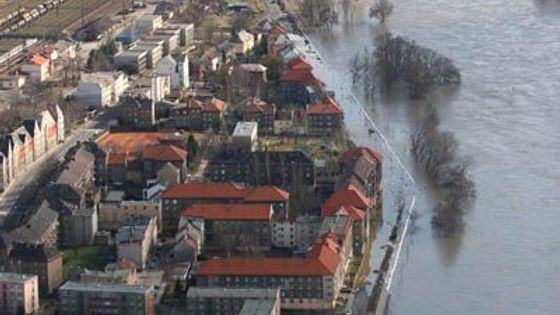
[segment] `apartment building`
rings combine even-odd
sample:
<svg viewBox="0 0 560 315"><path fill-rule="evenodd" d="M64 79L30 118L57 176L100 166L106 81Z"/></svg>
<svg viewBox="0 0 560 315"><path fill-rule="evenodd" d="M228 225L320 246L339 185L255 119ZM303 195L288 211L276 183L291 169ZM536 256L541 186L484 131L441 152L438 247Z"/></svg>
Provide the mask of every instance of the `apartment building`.
<svg viewBox="0 0 560 315"><path fill-rule="evenodd" d="M38 276L34 275L13 273L8 273L0 272L0 314L33 314L39 310L39 289Z"/></svg>

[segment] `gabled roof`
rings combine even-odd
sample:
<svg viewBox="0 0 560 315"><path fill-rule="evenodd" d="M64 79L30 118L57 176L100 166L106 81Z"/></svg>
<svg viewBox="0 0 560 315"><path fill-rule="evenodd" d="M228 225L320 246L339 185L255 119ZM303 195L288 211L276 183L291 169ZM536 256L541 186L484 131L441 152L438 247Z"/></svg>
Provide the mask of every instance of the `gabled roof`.
<svg viewBox="0 0 560 315"><path fill-rule="evenodd" d="M203 199L243 199L246 193L244 187L231 182L225 183L189 183L176 185L169 188L163 193L163 198L180 198Z"/></svg>
<svg viewBox="0 0 560 315"><path fill-rule="evenodd" d="M244 112L249 113L253 113L274 114L276 106L274 104L270 104L257 98L250 98L252 99L248 100L244 108Z"/></svg>
<svg viewBox="0 0 560 315"><path fill-rule="evenodd" d="M287 82L298 82L308 84L319 85L323 84L322 83L319 78L316 77L314 73L310 70L293 70L291 69L284 73L285 74L281 77L280 81Z"/></svg>
<svg viewBox="0 0 560 315"><path fill-rule="evenodd" d="M303 57L299 56L290 60L289 59L288 65L289 69L294 70L312 70L313 68Z"/></svg>
<svg viewBox="0 0 560 315"><path fill-rule="evenodd" d="M283 202L289 200L289 193L275 186L259 186L249 190L244 200L246 202Z"/></svg>
<svg viewBox="0 0 560 315"><path fill-rule="evenodd" d="M32 244L19 242L15 242L10 252L9 257L15 259L27 262L29 261L33 262L37 262L44 263L49 261L54 258L62 256L62 252L50 247L45 246L42 244Z"/></svg>
<svg viewBox="0 0 560 315"><path fill-rule="evenodd" d="M364 211L353 206L349 205L344 206L343 204L337 211L332 214L335 215L347 215L351 217L353 221L361 221L365 219L366 215Z"/></svg>
<svg viewBox="0 0 560 315"><path fill-rule="evenodd" d="M147 160L168 161L184 161L187 157L187 151L173 145L167 144L152 144L146 146L143 151L143 159Z"/></svg>
<svg viewBox="0 0 560 315"><path fill-rule="evenodd" d="M47 201L43 201L39 208L32 215L26 222L17 228L7 233L5 237L8 240L12 242L40 243L45 233L49 232L53 226L57 224L59 215L58 213L51 209Z"/></svg>
<svg viewBox="0 0 560 315"><path fill-rule="evenodd" d="M224 110L226 106L226 104L225 102L221 100L216 98L212 98L212 99L208 101L206 105L204 110L207 111L220 111L220 112Z"/></svg>
<svg viewBox="0 0 560 315"><path fill-rule="evenodd" d="M321 239L316 242L305 258L235 258L229 259L217 258L208 260L201 262L195 273L199 276L293 276L331 276L335 274L340 261L339 248L335 241L329 236Z"/></svg>
<svg viewBox="0 0 560 315"><path fill-rule="evenodd" d="M110 165L121 165L126 164L128 157L128 153L122 153L110 152L108 155L107 160L107 164Z"/></svg>
<svg viewBox="0 0 560 315"><path fill-rule="evenodd" d="M30 60L31 63L38 65L42 65L48 62L50 60L46 58L39 54L35 54Z"/></svg>
<svg viewBox="0 0 560 315"><path fill-rule="evenodd" d="M328 198L324 203L321 210L321 215L326 216L333 215L337 211L343 206L347 207L351 206L360 209L365 210L368 208L370 201L367 197L352 185L348 185L348 187L337 191Z"/></svg>
<svg viewBox="0 0 560 315"><path fill-rule="evenodd" d="M325 96L319 101L308 105L306 110L306 114L317 115L322 115L341 114L344 112L340 107L330 96Z"/></svg>
<svg viewBox="0 0 560 315"><path fill-rule="evenodd" d="M341 162L350 160L358 158L360 156L364 157L373 161L380 162L382 161L382 155L376 151L368 147L358 147L347 150L340 158L339 161Z"/></svg>
<svg viewBox="0 0 560 315"><path fill-rule="evenodd" d="M244 203L240 204L195 204L183 210L182 215L183 216L200 218L206 220L255 220L268 221L272 214L271 205L262 203L260 204L247 204Z"/></svg>

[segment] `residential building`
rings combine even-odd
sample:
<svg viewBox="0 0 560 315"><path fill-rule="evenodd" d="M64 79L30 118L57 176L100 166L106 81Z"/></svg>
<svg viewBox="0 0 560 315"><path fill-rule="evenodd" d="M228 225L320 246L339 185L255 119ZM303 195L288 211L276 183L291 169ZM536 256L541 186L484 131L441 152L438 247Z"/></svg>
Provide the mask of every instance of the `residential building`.
<svg viewBox="0 0 560 315"><path fill-rule="evenodd" d="M157 43L151 42L140 41L131 46L128 52L146 52L146 66L150 69L154 69L159 61L163 55L163 42L155 42Z"/></svg>
<svg viewBox="0 0 560 315"><path fill-rule="evenodd" d="M200 262L196 272L198 286L205 287L247 288L281 288L281 309L328 311L334 309L336 300L344 279L345 269L344 262L341 258L339 244L333 232L322 237L315 242L309 252L302 258L216 258Z"/></svg>
<svg viewBox="0 0 560 315"><path fill-rule="evenodd" d="M282 76L280 80L279 95L284 102L302 105L308 104L316 101L323 95L324 83L316 77L312 70L312 66L307 61L300 57L289 60L288 69Z"/></svg>
<svg viewBox="0 0 560 315"><path fill-rule="evenodd" d="M103 271L91 270L85 269L79 276L79 281L89 283L103 283L122 284L133 285L137 283L137 273L135 267L130 269L126 269L108 270Z"/></svg>
<svg viewBox="0 0 560 315"><path fill-rule="evenodd" d="M41 82L46 80L50 75L50 60L47 58L39 54L34 54L26 63L22 64L21 69L22 72L27 74L32 79Z"/></svg>
<svg viewBox="0 0 560 315"><path fill-rule="evenodd" d="M63 254L52 247L48 247L42 244L30 244L15 242L13 245L8 257L8 268L9 272L32 274L38 275L39 283L39 289L41 294L51 294L63 281L62 260Z"/></svg>
<svg viewBox="0 0 560 315"><path fill-rule="evenodd" d="M337 103L329 96L323 96L321 100L307 105L306 110L306 115L307 133L311 136L331 136L340 131L343 127L343 111Z"/></svg>
<svg viewBox="0 0 560 315"><path fill-rule="evenodd" d="M215 154L215 156L209 161L205 171L205 177L215 182L225 182L232 181L256 186L261 185L274 185L285 188L291 187L296 182L305 186L313 186L315 183L315 167L312 158L305 153L297 150L289 151L261 151L249 152L241 150L232 150L225 148Z"/></svg>
<svg viewBox="0 0 560 315"><path fill-rule="evenodd" d="M25 83L26 81L26 77L22 75L18 74L13 74L15 75L6 74L8 75L0 75L0 89L9 90L18 89L22 87Z"/></svg>
<svg viewBox="0 0 560 315"><path fill-rule="evenodd" d="M171 28L166 27L155 30L150 37L151 40L162 40L163 42L162 49L163 47L163 54L166 55L176 52L179 46L179 42L180 30L176 28Z"/></svg>
<svg viewBox="0 0 560 315"><path fill-rule="evenodd" d="M366 147L358 147L346 151L339 159L340 175L336 183L336 188L338 189L351 184L354 186L372 201L374 208L381 203L382 193L381 185L382 175L382 157L378 152Z"/></svg>
<svg viewBox="0 0 560 315"><path fill-rule="evenodd" d="M205 131L209 129L220 130L222 121L227 104L223 101L216 98L212 98L204 102L193 98L192 98L183 106L176 107L172 109L172 117L175 127L200 131Z"/></svg>
<svg viewBox="0 0 560 315"><path fill-rule="evenodd" d="M34 314L39 311L39 289L38 276L34 275L13 273L8 273L0 272L0 314Z"/></svg>
<svg viewBox="0 0 560 315"><path fill-rule="evenodd" d="M254 48L255 44L254 36L248 32L244 30L240 30L242 31L232 32L231 36L230 41L235 44L239 46L236 50L236 53L245 55L246 54L251 50Z"/></svg>
<svg viewBox="0 0 560 315"><path fill-rule="evenodd" d="M58 213L50 208L49 204L44 200L40 207L31 215L29 219L20 226L13 230L4 234L3 238L6 243L19 242L33 244L41 244L47 247L56 248L58 244L59 224L59 217Z"/></svg>
<svg viewBox="0 0 560 315"><path fill-rule="evenodd" d="M136 24L136 28L140 30L145 33L147 33L159 28L163 27L163 19L161 15L147 14L137 18L135 21Z"/></svg>
<svg viewBox="0 0 560 315"><path fill-rule="evenodd" d="M157 75L165 76L169 76L171 81L171 89L181 89L190 87L189 76L189 62L188 58L186 54L181 54L174 58L169 55L164 57L158 62L156 71Z"/></svg>
<svg viewBox="0 0 560 315"><path fill-rule="evenodd" d="M311 216L298 216L295 220L283 221L276 221L272 223L272 243L274 247L283 248L288 248L294 250L294 252L305 252L315 241L319 235L319 230L321 226L321 220L319 217Z"/></svg>
<svg viewBox="0 0 560 315"><path fill-rule="evenodd" d="M83 74L81 79L78 83L78 85L74 95L79 102L84 105L90 107L104 107L111 106L113 99L112 95L113 89L112 83L110 79L105 77L100 76Z"/></svg>
<svg viewBox="0 0 560 315"><path fill-rule="evenodd" d="M158 232L157 225L157 217L135 217L118 229L116 236L117 249L119 258L124 258L135 264L139 269L143 269L147 268L147 264L154 245L156 244Z"/></svg>
<svg viewBox="0 0 560 315"><path fill-rule="evenodd" d="M122 124L137 129L152 129L156 124L155 102L153 100L146 98L140 98L128 96L122 99L119 108L119 116Z"/></svg>
<svg viewBox="0 0 560 315"><path fill-rule="evenodd" d="M255 253L259 252L263 253L271 249L271 221L274 214L272 205L263 203L244 203L240 204L195 204L185 209L181 215L181 219L187 222L180 222L179 225L181 227L187 224L195 224L201 226L204 231L204 245L203 252L212 252L229 255L235 253Z"/></svg>
<svg viewBox="0 0 560 315"><path fill-rule="evenodd" d="M187 314L196 315L211 315L215 314L232 315L280 315L280 291L276 289L231 288L214 288L192 287L187 293Z"/></svg>
<svg viewBox="0 0 560 315"><path fill-rule="evenodd" d="M146 216L149 217L156 217L157 219L158 230L161 231L162 217L160 202L153 201L123 200L122 195L117 197L113 190L99 205L99 228L102 230L116 231L122 226L134 218Z"/></svg>
<svg viewBox="0 0 560 315"><path fill-rule="evenodd" d="M187 171L187 151L172 144L149 144L144 147L142 154L142 158L144 165L144 175L146 179L156 179L159 171L168 163L170 163L180 171L180 178L182 182L186 179Z"/></svg>
<svg viewBox="0 0 560 315"><path fill-rule="evenodd" d="M96 207L88 207L86 208L79 209L73 212L69 220L71 222L69 231L67 231L69 242L68 240L68 245L72 245L76 246L83 245L89 245L93 244L96 234L98 230L98 213Z"/></svg>
<svg viewBox="0 0 560 315"><path fill-rule="evenodd" d="M174 233L176 231L179 220L180 213L185 209L196 204L227 204L242 203L271 204L275 213L282 217L289 210L289 193L276 187L259 187L249 188L231 182L223 183L195 183L193 182L170 187L163 193L162 203L164 230Z"/></svg>
<svg viewBox="0 0 560 315"><path fill-rule="evenodd" d="M232 90L235 94L235 96L247 96L259 98L261 97L266 86L267 81L267 67L257 63L245 63L233 67L231 70L231 75L232 77L230 81L232 86Z"/></svg>
<svg viewBox="0 0 560 315"><path fill-rule="evenodd" d="M252 152L256 150L257 145L258 133L258 123L253 121L247 122L237 122L232 135L232 141L234 148L244 151Z"/></svg>
<svg viewBox="0 0 560 315"><path fill-rule="evenodd" d="M369 234L370 209L371 201L364 194L351 184L338 190L328 198L323 204L321 210L321 216L324 218L343 215L351 217L353 221L353 249L357 252L363 252L364 246Z"/></svg>
<svg viewBox="0 0 560 315"><path fill-rule="evenodd" d="M123 51L118 53L113 56L113 62L116 67L121 70L128 74L137 74L142 72L146 69L147 65L147 56L148 52L143 50L129 50L127 51Z"/></svg>
<svg viewBox="0 0 560 315"><path fill-rule="evenodd" d="M150 286L119 284L78 282L68 281L59 289L60 315L108 315L112 314L127 315L155 315L154 289Z"/></svg>
<svg viewBox="0 0 560 315"><path fill-rule="evenodd" d="M275 133L274 126L275 119L276 113L276 107L274 104L270 104L257 98L250 98L245 105L242 111L243 119L245 121L254 121L258 123L258 133L261 135L271 135Z"/></svg>

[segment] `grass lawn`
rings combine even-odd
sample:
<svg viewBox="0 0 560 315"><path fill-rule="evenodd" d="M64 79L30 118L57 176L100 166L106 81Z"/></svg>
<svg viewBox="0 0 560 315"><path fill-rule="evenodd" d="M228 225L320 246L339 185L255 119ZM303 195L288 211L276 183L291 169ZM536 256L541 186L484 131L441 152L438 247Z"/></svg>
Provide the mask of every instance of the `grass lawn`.
<svg viewBox="0 0 560 315"><path fill-rule="evenodd" d="M71 267L79 267L98 270L102 270L106 264L115 261L116 257L116 252L114 246L84 246L82 247L77 247L67 248L63 250L63 268L64 274L66 276Z"/></svg>

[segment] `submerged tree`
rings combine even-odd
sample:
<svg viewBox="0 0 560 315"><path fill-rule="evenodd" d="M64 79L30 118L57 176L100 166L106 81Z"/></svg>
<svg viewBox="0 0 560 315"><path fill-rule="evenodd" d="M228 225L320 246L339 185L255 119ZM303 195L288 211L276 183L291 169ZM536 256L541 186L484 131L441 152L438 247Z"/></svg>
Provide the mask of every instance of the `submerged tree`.
<svg viewBox="0 0 560 315"><path fill-rule="evenodd" d="M463 157L458 154L459 146L453 133L439 130L439 119L436 112L432 110L429 116L423 123L420 129L412 138L412 152L416 161L424 170L432 183L442 195L442 199L434 211L432 223L437 232L445 236L451 235L461 230L463 226L463 215L465 210L470 207L476 195L474 184L467 174L470 163Z"/></svg>
<svg viewBox="0 0 560 315"><path fill-rule="evenodd" d="M364 85L366 95L373 93L372 89L378 85L372 82L378 83L385 91L390 91L393 85L399 81L407 85L410 97L415 98L423 98L434 86L458 83L462 80L459 71L450 59L400 36L393 36L388 32L376 38L376 47L371 58L367 53L362 58L363 66L361 76L358 76ZM354 74L356 69L351 69Z"/></svg>
<svg viewBox="0 0 560 315"><path fill-rule="evenodd" d="M389 0L377 0L373 6L369 9L369 16L373 18L374 17L378 19L380 24L384 24L387 17L393 12L394 6Z"/></svg>
<svg viewBox="0 0 560 315"><path fill-rule="evenodd" d="M335 1L331 0L303 0L301 6L301 13L311 25L325 27L329 29L336 23L338 19L338 15L335 6Z"/></svg>

